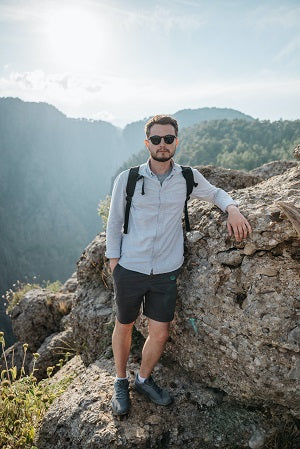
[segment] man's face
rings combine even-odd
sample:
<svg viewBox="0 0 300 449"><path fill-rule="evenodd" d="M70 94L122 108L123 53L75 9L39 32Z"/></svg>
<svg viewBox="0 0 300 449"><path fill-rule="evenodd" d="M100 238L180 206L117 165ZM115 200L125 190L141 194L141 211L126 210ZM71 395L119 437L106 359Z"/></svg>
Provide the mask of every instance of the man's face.
<svg viewBox="0 0 300 449"><path fill-rule="evenodd" d="M165 143L163 138L158 145L154 145L150 140L145 139L145 144L149 151L152 158L157 161L161 162L165 162L169 160L174 156L178 142L178 138L177 138L170 144ZM171 135L175 136L175 130L173 126L169 124L165 125L158 124L154 124L150 130L150 136L164 136Z"/></svg>

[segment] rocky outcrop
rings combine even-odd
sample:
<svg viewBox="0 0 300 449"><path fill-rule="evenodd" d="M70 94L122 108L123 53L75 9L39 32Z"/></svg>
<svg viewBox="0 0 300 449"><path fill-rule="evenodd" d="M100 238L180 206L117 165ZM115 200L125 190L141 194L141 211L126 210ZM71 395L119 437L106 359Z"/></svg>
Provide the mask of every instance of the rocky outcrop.
<svg viewBox="0 0 300 449"><path fill-rule="evenodd" d="M296 313L298 302L299 280L298 275L299 243L296 231L290 221L275 203L279 201L298 207L299 168L295 167L278 176L255 185L235 192L235 196L253 228L252 236L239 244L229 237L226 228L226 215L211 205L195 200L190 203L190 217L193 231L187 235L186 261L179 279L179 295L176 315L166 352L183 367L187 368L194 379L203 381L209 386L223 390L232 397L253 402L281 404L289 408L293 413L298 414L298 399L295 394L299 370L298 360L299 346ZM89 363L97 358L107 344L112 325L113 310L112 301L112 286L105 264L105 234L98 236L86 249L78 264L78 291L72 314L74 339L85 361ZM143 334L147 334L146 322L141 317L136 326Z"/></svg>
<svg viewBox="0 0 300 449"><path fill-rule="evenodd" d="M5 352L8 362L8 366L16 366L19 373L24 361L24 353L23 344L28 344L25 360L24 369L26 374L31 373L33 368L33 353L39 354L35 361L35 376L39 381L47 376L47 367L54 366L56 372L60 359L66 360L66 353L69 353L67 357L71 358L75 353L72 330L70 326L70 313L73 299L77 284L76 275L73 275L62 287L59 292L52 292L46 289L34 289L26 293L13 310L11 315L14 332L18 340L12 347L8 348ZM4 359L2 355L0 362L0 366L4 367Z"/></svg>
<svg viewBox="0 0 300 449"><path fill-rule="evenodd" d="M297 313L299 306L299 241L295 227L276 205L277 200L299 209L299 193L300 171L296 166L281 175L272 178L253 187L236 192L235 197L241 204L241 208L251 223L253 230L251 237L238 244L226 234L226 216L214 207L195 200L190 204L190 220L193 231L187 237L187 257L179 281L178 305L167 351L181 366L188 367L191 375L213 387L219 388L233 397L258 402L283 404L299 416L299 398L296 387L300 377L299 352L299 331ZM141 319L137 326L146 336L147 330L145 321Z"/></svg>
<svg viewBox="0 0 300 449"><path fill-rule="evenodd" d="M70 358L75 354L72 330L70 327L65 330L52 334L46 338L42 344L38 349L37 352L40 356L34 361L31 357L31 361L28 367L28 372L33 372L33 362L34 364L34 374L38 381L47 377L47 367L53 367L53 374L57 371L61 363L62 364L69 358Z"/></svg>
<svg viewBox="0 0 300 449"><path fill-rule="evenodd" d="M277 161L273 161L265 164L250 171L249 174L251 175L257 176L265 180L271 178L269 177L276 176L282 174L286 171L291 168L297 167L298 163L295 161L284 160L281 160Z"/></svg>
<svg viewBox="0 0 300 449"><path fill-rule="evenodd" d="M299 144L294 148L293 153L293 154L296 159L300 159L300 144Z"/></svg>
<svg viewBox="0 0 300 449"><path fill-rule="evenodd" d="M226 228L226 215L214 206L195 200L191 201L189 206L192 231L187 234L185 263L178 280L178 301L170 338L163 358L155 370L154 376L162 386L169 388L175 397L175 403L169 408L161 408L147 402L131 389L132 408L127 420L118 420L112 416L110 406L114 372L110 343L114 319L113 285L105 257L105 233L99 234L84 251L78 263L77 278L70 281L61 292L47 298L48 293L40 291L23 298L14 314L20 340L28 342L35 326L37 332L30 349L41 353L42 366L53 362L48 357L60 343L63 331L65 340L81 356L72 359L54 377L53 382L73 372L79 373L64 394L51 405L41 425L36 444L40 449L153 448L229 449L273 447L268 442L280 424L273 419L274 410L299 416L299 399L296 388L300 375L299 355L300 331L296 317L299 306L299 240L298 233L300 169L297 165L280 174L259 182L252 177L243 179L240 184L234 179L230 185L242 211L250 222L254 231L248 239L239 243L228 236ZM139 351L131 355L129 366L131 381L138 366L140 346ZM221 187L230 177L230 172L219 169L220 182L210 180ZM143 335L147 336L147 322L141 317L135 325ZM297 447L291 439L291 449ZM67 307L61 308L67 298ZM40 314L33 319L32 314ZM22 333L22 321L25 329Z"/></svg>
<svg viewBox="0 0 300 449"><path fill-rule="evenodd" d="M212 184L227 191L244 188L248 187L253 186L265 179L258 174L251 172L247 172L239 170L229 169L218 167L211 165L205 166L196 166L195 168Z"/></svg>
<svg viewBox="0 0 300 449"><path fill-rule="evenodd" d="M131 409L128 419L122 420L112 416L110 402L115 372L112 360L101 357L86 368L77 356L55 376L55 381L71 373L77 372L77 377L59 399L50 408L40 428L36 443L39 449L81 449L124 448L128 449L165 448L179 449L184 448L194 449L233 448L249 447L258 449L271 437L275 430L271 419L262 411L248 409L231 400L220 391L207 388L200 382L192 382L188 374L170 364L164 366L160 364L156 367L154 375L160 384L168 388L176 398L174 404L169 407L159 407L147 401L130 387ZM132 386L134 371L138 367L131 359L130 368L130 382Z"/></svg>
<svg viewBox="0 0 300 449"><path fill-rule="evenodd" d="M105 259L105 234L103 233L98 235L84 251L78 263L77 280L78 278L78 286L72 310L71 316L73 332L73 339L76 345L76 349L81 355L86 364L91 363L107 348L110 343L114 319L113 316L113 303L112 282Z"/></svg>
<svg viewBox="0 0 300 449"><path fill-rule="evenodd" d="M22 343L28 343L31 351L35 352L49 335L60 330L60 321L62 317L70 312L73 295L69 293L54 293L44 289L37 289L27 292L18 304L14 308L11 315L13 327L13 331L18 340Z"/></svg>

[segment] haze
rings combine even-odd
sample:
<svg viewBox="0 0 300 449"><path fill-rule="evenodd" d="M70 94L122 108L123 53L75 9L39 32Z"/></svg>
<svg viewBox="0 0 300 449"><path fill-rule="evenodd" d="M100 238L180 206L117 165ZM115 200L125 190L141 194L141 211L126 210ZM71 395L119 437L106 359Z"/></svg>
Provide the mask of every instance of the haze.
<svg viewBox="0 0 300 449"><path fill-rule="evenodd" d="M27 101L45 101L55 106L70 117L82 117L107 120L119 126L156 113L171 113L181 109L211 106L233 108L257 118L274 120L299 118L300 90L300 6L299 1L206 1L186 0L161 1L128 0L70 1L0 0L0 97L14 96Z"/></svg>

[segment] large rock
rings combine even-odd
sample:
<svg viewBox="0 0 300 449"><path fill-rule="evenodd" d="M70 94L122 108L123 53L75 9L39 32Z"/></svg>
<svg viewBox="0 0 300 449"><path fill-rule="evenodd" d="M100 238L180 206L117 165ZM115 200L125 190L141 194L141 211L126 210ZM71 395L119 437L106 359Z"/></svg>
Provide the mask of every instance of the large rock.
<svg viewBox="0 0 300 449"><path fill-rule="evenodd" d="M226 216L218 208L197 200L190 202L190 218L193 231L187 237L186 261L179 279L179 297L167 353L184 368L188 369L191 377L212 387L221 389L236 399L250 402L281 404L287 407L295 414L299 414L299 399L296 394L296 385L300 375L299 358L299 330L295 312L299 304L299 242L296 229L277 203L292 205L295 211L299 205L299 168L295 167L278 176L235 192L234 196L240 203L240 208L248 218L253 228L253 234L245 241L238 243L227 235ZM92 363L108 346L113 325L114 313L112 283L105 261L105 234L100 234L85 250L78 264L78 287L72 315L73 337L85 363ZM137 328L146 336L147 332L146 321L142 318L137 321Z"/></svg>
<svg viewBox="0 0 300 449"><path fill-rule="evenodd" d="M166 448L179 449L183 448L196 449L234 448L238 449L247 447L259 449L275 430L273 421L261 411L244 408L220 392L205 387L200 383L191 381L189 375L172 364L163 367L160 363L156 368L154 375L160 384L170 389L175 398L174 404L169 407L160 407L146 400L130 388L131 409L128 419L120 420L112 415L110 401L112 395L115 372L113 362L102 357L86 369L78 357L74 357L52 380L58 380L67 375L77 372L76 378L62 396L53 403L43 419L36 442L39 449L115 449L119 448L126 449ZM132 385L136 365L131 362L129 366Z"/></svg>
<svg viewBox="0 0 300 449"><path fill-rule="evenodd" d="M277 205L277 201L290 204L299 213L299 191L300 171L297 166L282 174L249 188L237 191L234 196L240 202L242 210L252 225L253 233L246 241L239 243L228 237L225 222L227 216L214 207L194 199L190 206L190 220L193 231L188 235L186 261L179 279L179 294L176 314L166 352L182 366L187 368L194 379L200 379L208 385L221 389L233 397L249 401L281 404L289 408L294 415L299 415L299 391L296 387L300 377L299 352L299 331L297 313L300 305L299 288L299 241L295 227ZM141 318L138 327L146 336L147 331L145 320Z"/></svg>
<svg viewBox="0 0 300 449"><path fill-rule="evenodd" d="M255 173L238 170L224 168L211 165L206 166L197 166L195 167L208 181L214 185L227 191L249 187L255 185L265 179L259 175Z"/></svg>
<svg viewBox="0 0 300 449"><path fill-rule="evenodd" d="M77 287L77 274L75 271L70 278L64 283L60 290L61 293L73 293L76 291Z"/></svg>
<svg viewBox="0 0 300 449"><path fill-rule="evenodd" d="M252 175L257 176L265 180L270 178L270 177L279 175L292 168L295 167L299 166L299 163L295 161L283 160L279 160L277 161L273 161L265 164L250 171L249 174Z"/></svg>
<svg viewBox="0 0 300 449"><path fill-rule="evenodd" d="M107 347L110 343L113 326L113 303L112 282L105 259L105 234L99 234L84 251L78 263L78 268L77 275L78 285L71 314L71 319L73 331L73 339L75 343L77 351L81 354L83 359L87 364L95 360Z"/></svg>
<svg viewBox="0 0 300 449"><path fill-rule="evenodd" d="M33 366L34 368L34 374L38 381L47 377L47 367L53 367L53 373L55 373L60 365L60 360L63 364L67 358L68 359L73 357L75 353L74 347L75 347L74 343L72 339L73 335L71 327L66 330L49 335L38 349L37 352L40 356L36 359L32 358L29 367L29 372L33 372Z"/></svg>
<svg viewBox="0 0 300 449"><path fill-rule="evenodd" d="M13 331L19 342L24 343L28 343L31 352L36 352L46 338L51 334L60 331L60 321L62 317L70 312L73 297L73 293L56 293L43 289L35 289L26 293L20 301L14 308L11 315L12 321Z"/></svg>

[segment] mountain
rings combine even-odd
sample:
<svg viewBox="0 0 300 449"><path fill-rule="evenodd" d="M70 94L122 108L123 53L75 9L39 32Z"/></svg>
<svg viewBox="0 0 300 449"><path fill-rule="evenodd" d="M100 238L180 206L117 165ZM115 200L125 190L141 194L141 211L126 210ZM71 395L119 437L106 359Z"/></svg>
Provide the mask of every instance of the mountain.
<svg viewBox="0 0 300 449"><path fill-rule="evenodd" d="M263 164L276 160L285 160L292 159L292 151L300 141L300 120L290 121L279 120L275 122L246 119L236 119L230 120L223 119L219 120L203 121L187 128L182 127L179 137L179 143L174 160L183 165L214 165L234 169L251 170ZM147 158L147 150L143 148L122 164L116 172L115 176L122 171L130 167L142 164Z"/></svg>
<svg viewBox="0 0 300 449"><path fill-rule="evenodd" d="M244 120L236 119L234 120L225 120L211 121L197 124L190 128L183 130L180 137L181 143L176 155L177 162L184 165L205 165L210 164L227 168L236 169L251 170L261 165L275 160L292 159L292 150L300 140L300 120L291 121L283 120L272 122L266 120L262 121L258 120Z"/></svg>
<svg viewBox="0 0 300 449"><path fill-rule="evenodd" d="M109 123L70 119L50 105L41 103L24 103L19 99L0 99L0 144L1 164L0 168L1 256L0 285L2 291L17 279L39 274L42 278L65 279L70 273L81 250L95 233L99 232L101 226L96 211L100 196L109 189L109 179L107 175L126 155L120 130Z"/></svg>
<svg viewBox="0 0 300 449"><path fill-rule="evenodd" d="M82 250L94 235L101 231L101 222L97 214L97 207L99 200L110 188L111 171L116 169L123 160L129 156L123 143L121 130L106 122L70 119L53 107L44 103L26 103L18 99L2 98L0 102L0 272L0 291L1 295L18 280L31 282L34 275L40 280L65 280L75 269L75 264Z"/></svg>
<svg viewBox="0 0 300 449"><path fill-rule="evenodd" d="M31 282L34 275L39 280L65 280L75 269L75 264L83 249L88 243L101 229L101 221L97 214L97 207L100 199L110 192L112 177L121 164L143 147L145 120L131 123L122 130L107 122L69 118L54 107L45 103L25 102L17 98L0 98L0 296L18 280ZM229 109L204 108L193 110L189 109L180 111L174 114L182 127L206 120L237 117L252 121L251 117ZM0 329L3 330L5 317L2 304L0 323Z"/></svg>
<svg viewBox="0 0 300 449"><path fill-rule="evenodd" d="M240 119L252 121L255 119L237 110L227 108L205 107L206 108L190 109L186 109L180 110L171 115L178 121L180 131L183 128L189 127L202 122L224 119L232 120L235 119ZM133 122L125 126L123 133L126 143L132 149L132 153L135 153L143 147L144 133L144 126L146 122L150 117L147 117L142 120Z"/></svg>

